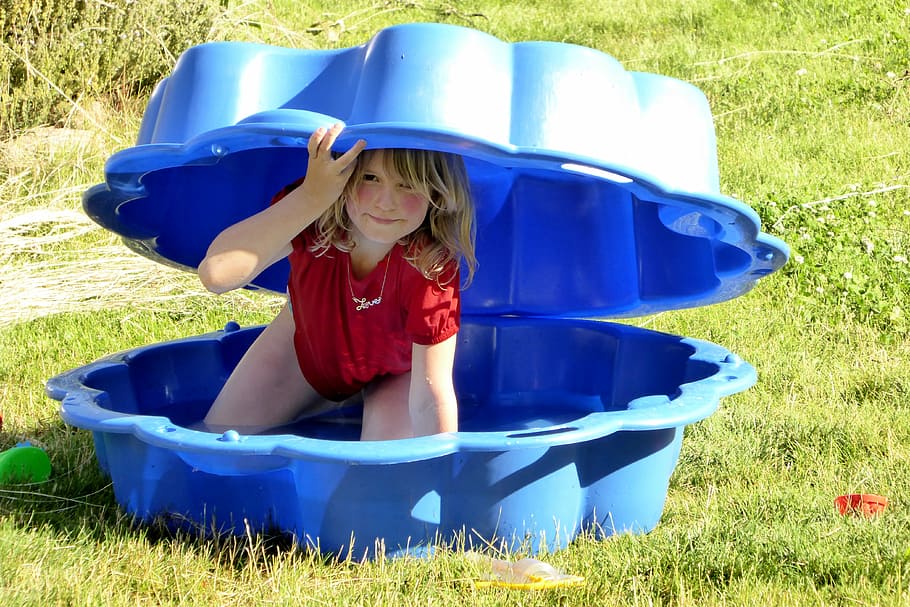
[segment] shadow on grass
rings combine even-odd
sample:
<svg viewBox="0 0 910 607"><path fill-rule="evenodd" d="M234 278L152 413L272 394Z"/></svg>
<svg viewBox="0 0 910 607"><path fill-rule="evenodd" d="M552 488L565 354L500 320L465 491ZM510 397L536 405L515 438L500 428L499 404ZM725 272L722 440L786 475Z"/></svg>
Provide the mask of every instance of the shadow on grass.
<svg viewBox="0 0 910 607"><path fill-rule="evenodd" d="M106 541L112 544L132 541L157 545L178 545L204 558L218 562L220 566L238 570L262 564L277 557L290 555L329 564L338 557L322 555L314 549L302 546L289 534L275 531L251 532L246 536L218 533L187 525L172 517L162 516L150 521L143 521L123 511L116 501L111 481L100 469L96 460L91 433L58 423L35 428L24 436L6 430L0 431L0 450L12 448L24 440L45 450L51 460L52 470L49 479L39 482L0 485L0 517L22 529L40 529L51 532L66 542L78 538L99 543L101 552Z"/></svg>
<svg viewBox="0 0 910 607"><path fill-rule="evenodd" d="M0 487L0 516L12 518L24 526L45 526L66 533L79 529L86 530L116 523L118 517L112 513L116 510L111 483L102 473L95 462L91 435L58 423L41 426L24 434L14 434L8 430L0 431L0 450L14 448L18 443L26 441L45 450L51 462L51 475L46 481L27 483L10 483Z"/></svg>

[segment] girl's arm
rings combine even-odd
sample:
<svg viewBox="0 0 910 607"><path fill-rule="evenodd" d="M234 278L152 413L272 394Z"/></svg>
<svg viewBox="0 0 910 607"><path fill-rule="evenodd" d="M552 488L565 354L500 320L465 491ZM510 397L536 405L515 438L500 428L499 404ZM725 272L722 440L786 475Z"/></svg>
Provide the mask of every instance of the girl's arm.
<svg viewBox="0 0 910 607"><path fill-rule="evenodd" d="M409 395L409 408L414 435L418 436L458 431L457 404L453 380L454 357L457 338L457 334L439 343L428 346L413 344L412 349L412 365Z"/></svg>
<svg viewBox="0 0 910 607"><path fill-rule="evenodd" d="M305 181L279 201L260 212L227 228L214 239L198 269L199 277L204 286L212 292L221 293L245 286L267 267L291 252L291 241L337 200L353 170L356 158L366 145L361 139L348 151L335 160L332 156L331 148L342 129L342 125L336 124L331 129L319 128L313 133L308 142L309 157Z"/></svg>

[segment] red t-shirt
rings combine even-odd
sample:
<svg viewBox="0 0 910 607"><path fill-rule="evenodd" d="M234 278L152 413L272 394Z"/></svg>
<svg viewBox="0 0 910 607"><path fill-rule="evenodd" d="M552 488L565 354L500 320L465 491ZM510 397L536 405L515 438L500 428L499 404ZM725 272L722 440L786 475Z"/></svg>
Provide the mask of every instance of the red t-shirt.
<svg viewBox="0 0 910 607"><path fill-rule="evenodd" d="M403 257L404 247L397 243L383 260L366 276L359 280L352 273L349 253L333 248L319 257L308 249L313 239L312 228L294 238L289 259L291 267L288 289L295 326L294 344L301 371L312 387L325 397L334 400L342 400L360 391L367 383L380 376L407 373L411 368L412 344L434 345L456 334L460 326L460 294L458 274L443 288L424 276ZM381 295L381 302L358 311L351 290L358 299L364 298L369 302ZM273 203L291 190L290 186L277 195Z"/></svg>

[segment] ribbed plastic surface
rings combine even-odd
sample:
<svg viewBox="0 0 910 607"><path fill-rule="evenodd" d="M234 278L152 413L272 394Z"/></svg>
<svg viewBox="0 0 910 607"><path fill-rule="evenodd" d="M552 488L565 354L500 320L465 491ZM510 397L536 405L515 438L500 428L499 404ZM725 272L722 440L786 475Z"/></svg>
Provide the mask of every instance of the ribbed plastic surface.
<svg viewBox="0 0 910 607"><path fill-rule="evenodd" d="M215 235L225 227L264 208L274 193L306 171L306 140L315 128L339 121L348 125L337 146L339 150L364 137L370 147L414 147L456 152L465 156L478 208L480 270L463 303L465 314L526 314L619 317L708 304L739 296L786 261L787 246L761 231L758 216L746 205L719 193L714 127L705 97L696 87L667 77L627 71L612 57L589 48L550 42L507 43L471 29L433 24L413 24L384 29L363 46L334 51L300 50L236 43L211 43L188 50L150 99L136 146L117 153L106 164L106 181L85 193L84 208L101 225L123 236L129 246L161 262L195 269ZM253 284L284 293L288 271L285 261L265 271Z"/></svg>

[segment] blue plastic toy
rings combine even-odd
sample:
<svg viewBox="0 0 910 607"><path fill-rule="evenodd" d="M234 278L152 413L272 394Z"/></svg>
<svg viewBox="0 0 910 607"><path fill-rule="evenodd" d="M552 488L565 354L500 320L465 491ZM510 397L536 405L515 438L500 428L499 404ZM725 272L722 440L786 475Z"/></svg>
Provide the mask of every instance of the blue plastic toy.
<svg viewBox="0 0 910 607"><path fill-rule="evenodd" d="M740 295L787 260L787 245L761 231L758 216L746 205L719 193L714 127L705 96L693 86L663 76L625 71L615 59L589 48L549 42L506 43L470 28L415 23L385 29L362 46L330 51L300 50L236 43L205 44L188 50L150 98L136 145L109 158L103 183L85 192L84 208L95 221L122 236L129 247L160 262L194 269L219 230L259 210L306 167L306 140L316 127L344 121L339 150L364 137L371 147L415 147L455 152L465 156L478 209L478 276L464 295L455 377L460 406L460 432L400 441L358 442L357 411L329 414L271 435L213 434L186 429L202 417L228 375L260 329L228 325L223 331L119 353L49 380L47 388L67 423L93 431L99 463L112 477L117 500L141 519L169 513L207 530L281 529L328 553L420 552L436 541L453 542L461 532L471 544L557 549L586 529L601 533L651 530L660 517L685 426L713 413L721 397L746 389L755 381L754 369L737 356L715 344L581 317L626 317L723 301ZM280 262L260 275L255 286L283 293L289 268Z"/></svg>

